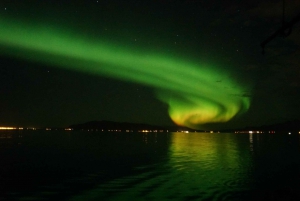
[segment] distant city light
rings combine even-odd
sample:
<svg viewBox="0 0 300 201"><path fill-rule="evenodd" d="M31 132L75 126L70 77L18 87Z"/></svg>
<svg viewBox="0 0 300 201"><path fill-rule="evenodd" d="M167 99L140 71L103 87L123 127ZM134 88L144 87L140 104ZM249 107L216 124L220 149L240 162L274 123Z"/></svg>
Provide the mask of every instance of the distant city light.
<svg viewBox="0 0 300 201"><path fill-rule="evenodd" d="M6 127L2 126L1 128L0 126L0 130L23 130L23 127Z"/></svg>
<svg viewBox="0 0 300 201"><path fill-rule="evenodd" d="M16 130L18 128L14 127L0 127L0 130Z"/></svg>

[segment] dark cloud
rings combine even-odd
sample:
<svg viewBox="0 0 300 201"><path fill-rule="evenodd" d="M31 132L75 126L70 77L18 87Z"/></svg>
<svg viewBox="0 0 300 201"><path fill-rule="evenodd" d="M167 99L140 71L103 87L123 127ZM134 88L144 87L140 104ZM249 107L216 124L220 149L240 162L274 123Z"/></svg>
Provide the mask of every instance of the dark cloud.
<svg viewBox="0 0 300 201"><path fill-rule="evenodd" d="M272 21L275 22L281 21L283 12L283 1L279 0L272 0L268 1L260 1L253 7L248 10L248 14L249 14L253 17L255 17L263 19L270 22ZM285 1L285 16L287 20L289 20L293 17L299 13L300 3L300 2L295 0L293 1Z"/></svg>

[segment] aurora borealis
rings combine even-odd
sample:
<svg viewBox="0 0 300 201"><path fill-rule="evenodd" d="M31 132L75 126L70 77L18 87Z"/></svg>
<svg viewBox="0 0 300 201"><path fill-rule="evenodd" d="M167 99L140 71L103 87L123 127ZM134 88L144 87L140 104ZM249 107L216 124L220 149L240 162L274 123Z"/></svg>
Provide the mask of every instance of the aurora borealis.
<svg viewBox="0 0 300 201"><path fill-rule="evenodd" d="M299 92L299 38L297 34L298 26L293 27L291 35L285 38L277 38L267 45L263 56L259 43L273 33L282 18L280 2L263 4L259 1L240 2L214 1L210 2L192 1L130 1L122 2L117 0L107 1L45 1L33 0L29 2L4 0L0 2L0 57L1 64L0 79L0 104L3 111L0 115L1 126L20 126L67 126L71 124L95 120L108 120L122 122L148 123L155 125L181 125L193 128L206 129L217 129L269 124L291 120L300 118L297 111ZM286 4L286 21L291 20L298 12L300 4L294 2Z"/></svg>
<svg viewBox="0 0 300 201"><path fill-rule="evenodd" d="M231 1L225 0L74 0L0 0L0 157L1 161L0 184L0 200L136 200L267 200L279 197L289 198L298 197L300 184L295 178L300 175L299 139L300 129L300 1L262 0Z"/></svg>
<svg viewBox="0 0 300 201"><path fill-rule="evenodd" d="M114 78L150 86L157 92L159 99L169 105L169 115L174 122L179 125L195 128L202 124L220 122L226 122L239 113L247 111L250 105L250 101L249 97L244 97L243 93L248 90L244 87L237 84L227 76L228 72L209 67L204 67L199 64L186 61L182 59L169 57L158 54L147 54L147 52L135 53L132 50L107 44L98 40L89 40L76 34L54 27L50 29L45 29L45 25L41 26L37 24L31 25L20 22L7 22L2 19L0 25L7 28L0 30L0 44L6 47L4 53L43 63L51 63L57 66L86 73L105 75Z"/></svg>

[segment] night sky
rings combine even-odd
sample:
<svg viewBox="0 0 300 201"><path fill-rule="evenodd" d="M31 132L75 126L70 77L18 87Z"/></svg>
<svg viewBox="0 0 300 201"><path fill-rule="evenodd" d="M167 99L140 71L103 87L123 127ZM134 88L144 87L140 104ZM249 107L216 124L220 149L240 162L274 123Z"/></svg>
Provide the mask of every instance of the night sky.
<svg viewBox="0 0 300 201"><path fill-rule="evenodd" d="M230 128L277 123L300 118L300 22L295 24L290 35L286 37L277 37L266 45L264 56L260 44L282 26L282 1L273 0L267 1L181 0L139 1L103 0L85 1L74 0L70 1L44 0L0 0L0 126L64 127L73 124L96 120L105 120L163 125L182 125L194 128ZM293 0L285 2L285 21L290 21L300 13L300 1Z"/></svg>

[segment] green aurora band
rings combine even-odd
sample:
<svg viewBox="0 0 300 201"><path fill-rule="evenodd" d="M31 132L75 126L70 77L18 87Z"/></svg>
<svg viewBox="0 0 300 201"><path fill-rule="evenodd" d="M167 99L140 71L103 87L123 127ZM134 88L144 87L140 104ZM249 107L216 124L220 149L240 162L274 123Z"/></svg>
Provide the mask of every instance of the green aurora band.
<svg viewBox="0 0 300 201"><path fill-rule="evenodd" d="M166 56L159 54L148 53L131 49L122 48L112 44L108 44L99 40L92 40L73 31L68 31L64 28L46 25L46 24L19 22L9 20L5 20L0 18L0 26L3 27L0 31L0 49L1 53L15 57L53 65L67 69L88 73L103 75L117 79L146 85L154 88L157 93L157 98L168 104L170 117L176 124L186 126L192 128L199 128L199 125L210 123L225 122L231 119L238 114L247 111L250 105L250 98L242 95L247 89L239 85L229 78L228 74L219 70L204 67L192 62L184 61L180 59Z"/></svg>

